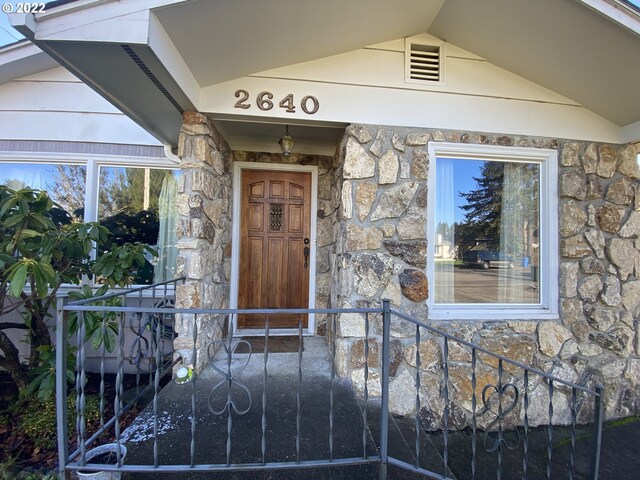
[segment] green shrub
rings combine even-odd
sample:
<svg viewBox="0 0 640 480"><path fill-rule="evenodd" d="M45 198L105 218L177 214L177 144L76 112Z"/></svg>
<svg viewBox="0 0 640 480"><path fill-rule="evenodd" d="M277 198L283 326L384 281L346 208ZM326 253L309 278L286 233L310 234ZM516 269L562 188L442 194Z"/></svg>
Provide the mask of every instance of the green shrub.
<svg viewBox="0 0 640 480"><path fill-rule="evenodd" d="M40 400L32 397L24 403L21 412L22 416L19 422L18 428L33 444L35 448L52 449L56 447L57 430L56 419L56 409L55 398ZM99 397L95 395L86 395L85 400L85 419L88 432L91 427L99 425ZM73 392L67 397L68 417L68 428L70 432L75 431L76 419L76 396Z"/></svg>

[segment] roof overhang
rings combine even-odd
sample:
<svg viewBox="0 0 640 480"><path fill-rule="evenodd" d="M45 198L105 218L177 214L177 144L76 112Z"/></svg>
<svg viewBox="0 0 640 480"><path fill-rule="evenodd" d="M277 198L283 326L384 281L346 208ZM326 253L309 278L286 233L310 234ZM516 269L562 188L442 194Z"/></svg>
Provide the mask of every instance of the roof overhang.
<svg viewBox="0 0 640 480"><path fill-rule="evenodd" d="M296 0L195 1L175 0L80 0L52 7L42 14L11 17L12 23L24 35L163 142L176 145L183 111L195 109L209 113L231 137L270 135L273 123L295 123L279 117L238 117L246 126L240 127L222 115L201 108L202 89L262 71L331 56L386 41L426 32L470 51L503 68L561 94L619 127L621 141L640 140L640 95L636 94L640 80L640 20L616 7L616 0L537 0L533 1L489 0L474 3L467 0L366 0L307 2ZM324 121L300 123L299 135L308 135L310 144L329 141L341 127L339 123Z"/></svg>
<svg viewBox="0 0 640 480"><path fill-rule="evenodd" d="M591 0L537 0L533 1L489 0L470 2L462 0L448 0L430 29L430 33L471 51L497 65L576 101L587 108L621 127L640 120L640 20L613 8L608 2ZM626 20L624 25L611 18L613 11Z"/></svg>
<svg viewBox="0 0 640 480"><path fill-rule="evenodd" d="M58 66L57 63L28 40L23 41L0 48L0 85L18 78L34 74Z"/></svg>

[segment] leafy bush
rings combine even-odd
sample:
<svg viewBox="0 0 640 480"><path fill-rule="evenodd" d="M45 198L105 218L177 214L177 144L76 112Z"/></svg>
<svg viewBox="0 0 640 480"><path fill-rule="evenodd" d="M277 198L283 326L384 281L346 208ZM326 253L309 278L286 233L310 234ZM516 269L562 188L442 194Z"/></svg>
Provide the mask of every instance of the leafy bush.
<svg viewBox="0 0 640 480"><path fill-rule="evenodd" d="M23 396L32 394L37 390L40 397L50 396L53 390L54 356L47 320L55 304L57 291L64 283L79 284L83 276L92 277L106 288L129 285L148 264L144 254L157 255L155 251L140 243L117 245L110 242L112 236L108 229L97 223L56 223L60 209L44 191L27 188L15 190L0 184L0 317L17 310L23 312L24 323L0 322L0 362L17 386ZM107 322L107 331L103 332L102 323L88 316L87 330L94 346L103 344L109 350L114 339L112 323ZM30 349L27 365L23 364L19 349L3 330L24 330ZM111 245L99 255L97 260L92 260L92 251L95 245ZM92 289L85 287L82 294L87 296ZM77 322L68 332L73 335Z"/></svg>
<svg viewBox="0 0 640 480"><path fill-rule="evenodd" d="M32 398L27 402L19 402L23 405L22 412L22 417L19 422L18 428L33 444L35 448L52 449L56 447L56 407L54 397L43 400L39 400ZM95 430L99 424L99 395L86 395L85 418L87 426L87 431ZM67 397L68 419L68 431L75 429L76 417L74 413L76 409L76 396L74 392Z"/></svg>

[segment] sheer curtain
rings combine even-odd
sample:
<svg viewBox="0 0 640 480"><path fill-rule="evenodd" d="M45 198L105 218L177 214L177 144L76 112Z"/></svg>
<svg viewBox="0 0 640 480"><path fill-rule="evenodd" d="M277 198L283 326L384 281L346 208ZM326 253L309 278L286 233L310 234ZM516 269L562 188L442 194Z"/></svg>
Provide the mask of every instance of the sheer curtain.
<svg viewBox="0 0 640 480"><path fill-rule="evenodd" d="M500 252L503 268L499 269L498 292L498 303L525 303L525 289L526 285L520 267L527 246L527 217L531 208L536 208L532 205L531 192L529 187L530 181L530 172L527 172L525 164L517 163L504 163L504 179L503 183L500 237ZM509 268L508 261L513 263L514 268Z"/></svg>
<svg viewBox="0 0 640 480"><path fill-rule="evenodd" d="M154 272L154 283L162 282L173 279L175 275L177 252L177 233L176 229L177 207L176 203L177 199L177 184L176 180L172 174L167 174L163 181L158 203L159 211L159 229L157 251L158 249L158 257Z"/></svg>
<svg viewBox="0 0 640 480"><path fill-rule="evenodd" d="M437 168L436 183L436 204L435 235L436 249L435 268L436 292L435 299L436 303L454 303L455 299L454 290L454 267L453 262L455 258L455 199L456 191L454 181L454 169L453 165L454 159L438 158L436 164Z"/></svg>

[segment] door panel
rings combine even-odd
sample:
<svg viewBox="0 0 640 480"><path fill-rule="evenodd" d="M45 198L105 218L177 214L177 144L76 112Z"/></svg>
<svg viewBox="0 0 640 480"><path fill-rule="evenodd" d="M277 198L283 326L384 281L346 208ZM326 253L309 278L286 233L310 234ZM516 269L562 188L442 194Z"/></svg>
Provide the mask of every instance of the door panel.
<svg viewBox="0 0 640 480"><path fill-rule="evenodd" d="M305 247L309 247L310 230L311 216L311 174L306 172L288 172L257 170L243 170L241 180L240 258L238 308L307 308L309 304L309 258L305 259ZM270 315L269 322L270 328L297 328L300 321L305 329L308 325L308 316L298 314ZM238 328L264 328L266 319L264 315L239 315Z"/></svg>

